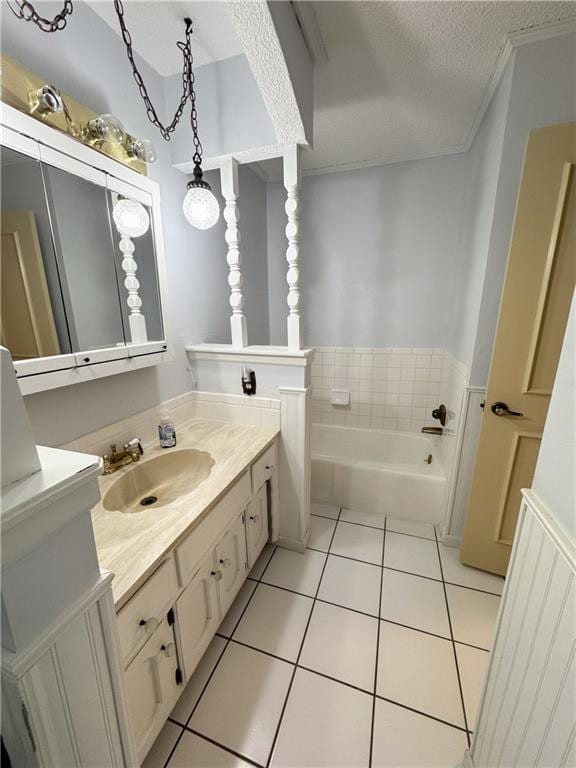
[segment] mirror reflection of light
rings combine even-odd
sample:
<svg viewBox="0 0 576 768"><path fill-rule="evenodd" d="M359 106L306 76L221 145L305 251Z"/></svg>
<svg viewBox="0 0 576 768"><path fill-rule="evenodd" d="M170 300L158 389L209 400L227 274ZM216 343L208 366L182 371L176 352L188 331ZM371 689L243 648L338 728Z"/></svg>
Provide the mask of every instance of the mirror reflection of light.
<svg viewBox="0 0 576 768"><path fill-rule="evenodd" d="M125 198L120 198L115 204L113 210L113 219L119 233L128 237L139 237L143 235L148 231L150 223L149 216L143 205L136 201Z"/></svg>

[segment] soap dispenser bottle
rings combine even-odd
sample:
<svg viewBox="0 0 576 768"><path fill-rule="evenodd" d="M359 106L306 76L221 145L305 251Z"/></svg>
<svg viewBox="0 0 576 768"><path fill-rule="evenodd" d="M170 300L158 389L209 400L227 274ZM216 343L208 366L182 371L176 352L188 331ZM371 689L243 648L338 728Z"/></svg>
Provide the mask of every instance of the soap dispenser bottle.
<svg viewBox="0 0 576 768"><path fill-rule="evenodd" d="M167 412L161 412L161 420L158 429L160 446L163 448L168 448L176 446L176 432L174 424L171 420Z"/></svg>

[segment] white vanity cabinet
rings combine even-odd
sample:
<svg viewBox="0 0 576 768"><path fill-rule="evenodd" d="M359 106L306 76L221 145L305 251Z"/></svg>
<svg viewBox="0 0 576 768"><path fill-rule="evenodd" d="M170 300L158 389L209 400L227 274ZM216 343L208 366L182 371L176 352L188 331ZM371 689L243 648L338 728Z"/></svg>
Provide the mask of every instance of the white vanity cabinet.
<svg viewBox="0 0 576 768"><path fill-rule="evenodd" d="M247 575L248 563L246 552L245 512L235 517L236 518L215 547L215 556L216 564L215 577L217 581L220 610L222 619L234 600Z"/></svg>
<svg viewBox="0 0 576 768"><path fill-rule="evenodd" d="M189 679L220 624L220 612L218 598L217 583L215 579L214 554L211 550L199 566L191 581L176 601L177 633L181 661L185 678Z"/></svg>
<svg viewBox="0 0 576 768"><path fill-rule="evenodd" d="M124 662L126 691L133 732L140 761L144 759L209 644L268 539L270 507L275 497L268 485L275 482L276 447L273 443L235 482L191 532L168 552L163 562L117 614L121 650Z"/></svg>
<svg viewBox="0 0 576 768"><path fill-rule="evenodd" d="M253 565L268 539L268 533L269 529L268 524L268 496L269 496L267 484L265 482L260 488L249 504L246 511L246 521L245 526L248 563L250 569Z"/></svg>
<svg viewBox="0 0 576 768"><path fill-rule="evenodd" d="M144 757L171 711L181 691L178 670L178 660L172 627L165 619L125 671L125 687L132 728L140 760Z"/></svg>

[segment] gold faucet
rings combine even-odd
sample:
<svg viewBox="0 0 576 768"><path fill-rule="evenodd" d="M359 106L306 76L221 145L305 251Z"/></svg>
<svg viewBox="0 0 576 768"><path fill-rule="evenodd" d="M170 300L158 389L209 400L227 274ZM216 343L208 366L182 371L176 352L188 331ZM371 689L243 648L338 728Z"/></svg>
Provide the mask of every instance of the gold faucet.
<svg viewBox="0 0 576 768"><path fill-rule="evenodd" d="M126 466L131 463L139 461L140 457L143 453L143 449L139 439L135 439L129 443L125 443L123 451L117 451L115 443L110 446L110 453L103 456L103 475L109 475Z"/></svg>

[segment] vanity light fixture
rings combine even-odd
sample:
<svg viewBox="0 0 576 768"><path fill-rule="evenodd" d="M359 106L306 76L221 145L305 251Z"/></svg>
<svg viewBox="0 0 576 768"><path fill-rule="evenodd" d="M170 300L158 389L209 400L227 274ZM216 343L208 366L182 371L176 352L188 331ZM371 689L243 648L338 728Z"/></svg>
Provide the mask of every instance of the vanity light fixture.
<svg viewBox="0 0 576 768"><path fill-rule="evenodd" d="M114 222L120 234L126 237L133 238L143 236L148 230L150 225L150 221L148 213L143 205L136 201L126 198L119 197L114 205L112 214Z"/></svg>
<svg viewBox="0 0 576 768"><path fill-rule="evenodd" d="M116 145L123 143L125 136L124 127L118 118L111 114L103 114L87 122L87 132L90 138L98 141L105 142Z"/></svg>
<svg viewBox="0 0 576 768"><path fill-rule="evenodd" d="M54 86L50 84L45 84L40 88L29 93L28 98L31 111L41 115L60 113L64 112L64 103L59 90Z"/></svg>
<svg viewBox="0 0 576 768"><path fill-rule="evenodd" d="M148 139L138 139L127 135L125 143L126 150L128 155L144 162L151 163L155 161L157 157L155 148L152 142Z"/></svg>

